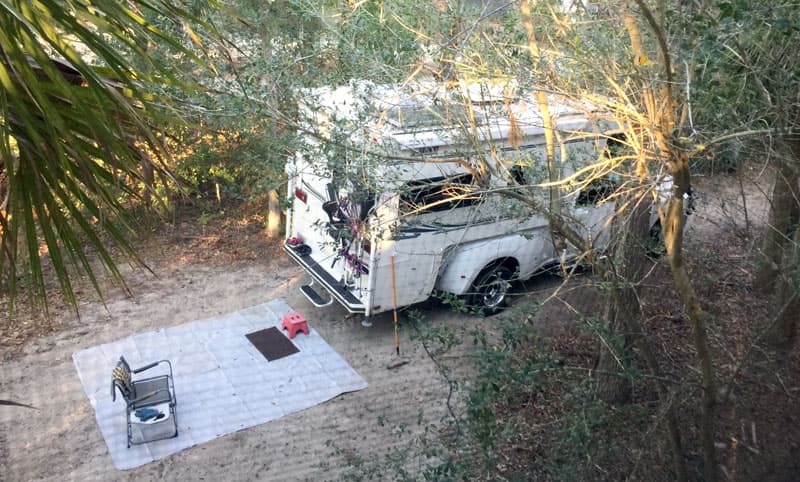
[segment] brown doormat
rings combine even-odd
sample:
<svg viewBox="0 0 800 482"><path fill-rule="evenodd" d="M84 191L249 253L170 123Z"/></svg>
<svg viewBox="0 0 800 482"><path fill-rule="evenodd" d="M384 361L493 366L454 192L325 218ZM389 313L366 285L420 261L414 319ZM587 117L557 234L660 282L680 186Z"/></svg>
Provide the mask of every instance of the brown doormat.
<svg viewBox="0 0 800 482"><path fill-rule="evenodd" d="M298 352L299 350L279 329L275 327L261 330L245 335L248 339L262 354L269 361L273 361Z"/></svg>

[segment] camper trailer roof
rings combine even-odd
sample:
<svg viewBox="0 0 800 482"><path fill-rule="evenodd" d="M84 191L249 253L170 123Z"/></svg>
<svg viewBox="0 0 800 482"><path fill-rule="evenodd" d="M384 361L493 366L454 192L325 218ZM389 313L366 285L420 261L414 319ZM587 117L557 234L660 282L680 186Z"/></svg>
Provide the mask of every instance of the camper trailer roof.
<svg viewBox="0 0 800 482"><path fill-rule="evenodd" d="M301 112L305 112L314 127L327 131L335 123L345 123L357 128L353 132L367 132L373 140L394 142L404 149L415 150L459 143L466 133L477 136L480 141L491 141L508 138L512 129L525 138L543 134L543 123L539 108L530 92L520 94L521 88L507 81L461 84L446 86L442 83L418 82L399 84L376 84L366 81L354 81L345 86L301 90ZM559 130L570 131L593 131L592 125L599 110L585 102L576 102L552 94L548 94L549 108Z"/></svg>

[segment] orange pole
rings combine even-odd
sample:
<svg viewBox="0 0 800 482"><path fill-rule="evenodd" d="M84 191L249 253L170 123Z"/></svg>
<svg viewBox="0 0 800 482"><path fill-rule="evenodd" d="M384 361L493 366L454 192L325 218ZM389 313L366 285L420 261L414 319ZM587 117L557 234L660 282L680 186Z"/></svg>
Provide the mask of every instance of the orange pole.
<svg viewBox="0 0 800 482"><path fill-rule="evenodd" d="M395 340L395 344L396 352L398 356L400 355L399 344L398 319L397 309L396 290L395 272L394 255L390 256L391 282L392 287L393 307L393 316L394 324Z"/></svg>

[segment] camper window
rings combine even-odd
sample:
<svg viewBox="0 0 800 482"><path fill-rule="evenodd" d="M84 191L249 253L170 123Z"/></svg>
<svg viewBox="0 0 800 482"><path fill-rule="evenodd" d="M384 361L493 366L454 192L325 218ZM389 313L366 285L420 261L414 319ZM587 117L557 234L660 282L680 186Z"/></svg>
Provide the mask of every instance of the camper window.
<svg viewBox="0 0 800 482"><path fill-rule="evenodd" d="M517 164L512 166L508 170L509 176L511 181L515 184L520 185L525 185L525 177L522 165Z"/></svg>
<svg viewBox="0 0 800 482"><path fill-rule="evenodd" d="M610 197L618 187L609 177L602 178L593 180L578 193L576 200L576 206L588 206L600 204Z"/></svg>
<svg viewBox="0 0 800 482"><path fill-rule="evenodd" d="M436 212L449 210L454 208L463 207L475 204L481 199L475 192L476 187L473 183L473 176L469 174L463 174L452 177L440 177L409 181L400 192L400 208L402 214L417 214L421 212Z"/></svg>

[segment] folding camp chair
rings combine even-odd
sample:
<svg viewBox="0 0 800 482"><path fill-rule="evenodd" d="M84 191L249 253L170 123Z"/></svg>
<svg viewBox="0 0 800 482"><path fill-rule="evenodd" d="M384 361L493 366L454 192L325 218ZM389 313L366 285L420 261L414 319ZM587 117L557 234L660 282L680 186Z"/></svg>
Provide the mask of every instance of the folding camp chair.
<svg viewBox="0 0 800 482"><path fill-rule="evenodd" d="M116 388L119 390L126 403L127 435L128 448L133 444L140 444L168 438L177 437L178 433L175 409L176 401L171 363L167 360L161 360L131 371L130 367L123 356L119 361L113 371L111 389L112 401L116 400ZM132 380L132 373L136 374L155 367L165 362L169 368L169 374L138 380Z"/></svg>

